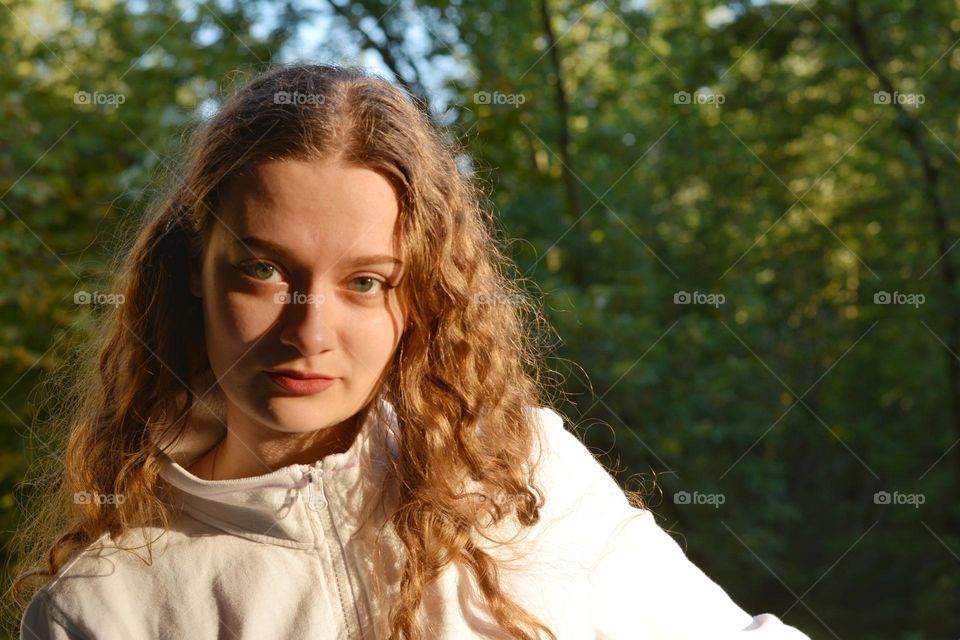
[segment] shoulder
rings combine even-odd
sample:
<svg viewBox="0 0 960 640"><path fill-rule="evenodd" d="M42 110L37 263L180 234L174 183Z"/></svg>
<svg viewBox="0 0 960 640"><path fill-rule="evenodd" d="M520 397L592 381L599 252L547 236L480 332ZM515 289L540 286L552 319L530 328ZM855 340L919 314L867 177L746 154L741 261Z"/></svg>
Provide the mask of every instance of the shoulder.
<svg viewBox="0 0 960 640"><path fill-rule="evenodd" d="M35 597L62 605L72 602L78 595L79 588L85 593L89 591L88 586L101 581L115 582L129 579L137 574L138 567L148 567L169 548L170 537L164 530L156 527L148 527L126 532L115 541L105 534L77 553L59 569L57 573L35 593ZM148 539L151 543L149 549L146 543Z"/></svg>
<svg viewBox="0 0 960 640"><path fill-rule="evenodd" d="M20 640L74 640L85 637L82 632L57 603L51 601L48 585L43 586L32 597L24 610L20 624Z"/></svg>
<svg viewBox="0 0 960 640"><path fill-rule="evenodd" d="M526 541L525 552L537 557L573 559L584 570L594 563L616 530L635 519L656 527L652 513L632 506L622 488L600 460L595 457L576 433L568 427L569 421L550 406L531 407L534 443L529 462L535 487L544 497L538 521L527 533L514 524L499 541L522 539Z"/></svg>
<svg viewBox="0 0 960 640"><path fill-rule="evenodd" d="M590 451L578 435L568 428L568 420L551 407L541 406L533 409L536 441L532 458L535 478L547 496L547 501L553 500L555 506L576 509L617 511L625 515L631 508L624 492L610 472Z"/></svg>
<svg viewBox="0 0 960 640"><path fill-rule="evenodd" d="M34 593L23 612L20 629L21 638L31 640L93 638L96 634L95 620L107 618L107 613L122 610L136 610L155 594L175 590L178 581L183 574L182 567L209 555L209 551L197 547L209 545L211 539L199 524L191 525L188 519L178 520L172 528L144 527L128 531L115 540L104 534L66 562L53 577Z"/></svg>
<svg viewBox="0 0 960 640"><path fill-rule="evenodd" d="M741 638L743 632L756 631L749 638L809 640L805 635L770 615L752 616L734 602L724 589L692 562L671 535L658 525L651 511L632 506L618 483L553 409L541 407L536 410L539 439L543 448L535 478L541 483L546 499L537 543L542 549L529 554L553 558L557 566L582 568L584 589L581 595L598 636L617 638L635 637L639 623L652 636L668 638ZM540 580L536 588L547 589L549 581Z"/></svg>
<svg viewBox="0 0 960 640"><path fill-rule="evenodd" d="M23 613L20 625L20 636L23 640L68 639L90 638L91 631L82 619L81 612L103 611L110 602L103 595L113 589L103 590L104 581L114 586L132 574L129 563L111 543L109 535L105 534L69 559L45 584L33 594Z"/></svg>
<svg viewBox="0 0 960 640"><path fill-rule="evenodd" d="M559 463L571 463L590 472L590 479L594 480L610 474L605 467L593 456L579 436L570 429L570 421L553 408L548 406L539 406L531 409L536 440L534 455L535 462L541 465L555 465Z"/></svg>

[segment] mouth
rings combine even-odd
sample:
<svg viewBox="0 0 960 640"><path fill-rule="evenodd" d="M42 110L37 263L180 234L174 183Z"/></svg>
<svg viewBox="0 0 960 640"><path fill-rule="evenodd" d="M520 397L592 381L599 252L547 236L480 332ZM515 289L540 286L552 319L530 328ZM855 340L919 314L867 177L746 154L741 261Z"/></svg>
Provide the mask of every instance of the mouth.
<svg viewBox="0 0 960 640"><path fill-rule="evenodd" d="M306 377L301 373L276 370L269 370L265 372L275 385L280 389L289 393L300 396L317 394L329 388L336 382L337 378L318 375L311 377Z"/></svg>
<svg viewBox="0 0 960 640"><path fill-rule="evenodd" d="M335 380L335 377L315 372L280 369L267 370L268 374L303 380L322 379Z"/></svg>

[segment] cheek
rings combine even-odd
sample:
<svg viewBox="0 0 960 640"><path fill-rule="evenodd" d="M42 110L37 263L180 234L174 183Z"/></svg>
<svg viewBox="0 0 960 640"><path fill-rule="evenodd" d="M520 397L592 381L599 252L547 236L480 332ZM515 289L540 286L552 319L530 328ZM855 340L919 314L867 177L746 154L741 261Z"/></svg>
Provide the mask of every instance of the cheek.
<svg viewBox="0 0 960 640"><path fill-rule="evenodd" d="M238 289L236 283L230 280L232 274L221 268L213 274L207 288L209 294L205 295L207 322L210 332L207 336L217 342L223 351L241 350L245 351L248 345L257 339L272 326L282 309L281 305L273 304L269 296L263 295L254 295Z"/></svg>
<svg viewBox="0 0 960 640"><path fill-rule="evenodd" d="M282 305L274 304L268 298L235 292L231 292L222 296L218 312L222 322L235 338L244 344L254 341L270 329L277 320L282 309Z"/></svg>
<svg viewBox="0 0 960 640"><path fill-rule="evenodd" d="M366 367L359 370L370 376L379 373L382 368L390 359L398 341L397 336L398 327L393 316L385 311L370 313L354 318L354 322L350 323L343 334L344 340L349 346L348 354L353 352L355 358L362 360Z"/></svg>

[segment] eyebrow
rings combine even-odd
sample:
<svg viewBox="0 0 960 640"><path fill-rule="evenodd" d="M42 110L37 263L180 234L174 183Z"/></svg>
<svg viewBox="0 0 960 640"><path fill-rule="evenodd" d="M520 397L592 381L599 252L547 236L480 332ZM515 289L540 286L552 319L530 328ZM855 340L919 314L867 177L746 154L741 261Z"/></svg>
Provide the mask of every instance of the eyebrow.
<svg viewBox="0 0 960 640"><path fill-rule="evenodd" d="M251 236L235 239L234 245L246 248L259 248L273 252L279 255L289 257L289 254L285 248L271 241ZM346 262L347 266L354 267L375 264L391 264L402 265L403 261L395 256L385 254L372 255L356 257Z"/></svg>

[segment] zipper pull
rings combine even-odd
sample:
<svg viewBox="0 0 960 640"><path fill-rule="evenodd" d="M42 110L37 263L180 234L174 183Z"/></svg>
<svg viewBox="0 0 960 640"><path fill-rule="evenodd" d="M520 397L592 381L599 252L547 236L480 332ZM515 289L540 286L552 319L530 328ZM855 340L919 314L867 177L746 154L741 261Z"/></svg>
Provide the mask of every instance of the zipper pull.
<svg viewBox="0 0 960 640"><path fill-rule="evenodd" d="M319 483L319 476L322 475L322 470L311 468L306 471L306 477L308 478L309 496L308 501L316 508L321 508L326 506L326 502L323 498Z"/></svg>

